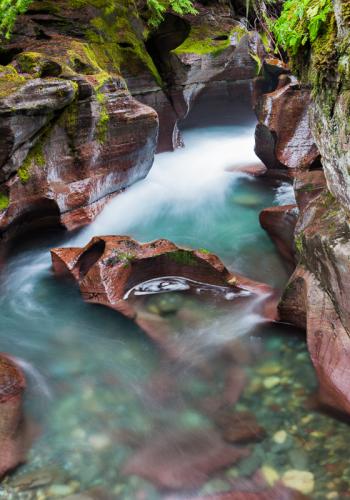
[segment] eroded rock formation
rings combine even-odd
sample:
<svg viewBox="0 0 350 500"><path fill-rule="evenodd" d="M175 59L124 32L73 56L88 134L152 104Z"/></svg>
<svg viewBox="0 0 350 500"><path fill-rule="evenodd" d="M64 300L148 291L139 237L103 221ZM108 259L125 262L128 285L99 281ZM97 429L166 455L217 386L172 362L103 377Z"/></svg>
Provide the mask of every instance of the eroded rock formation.
<svg viewBox="0 0 350 500"><path fill-rule="evenodd" d="M77 283L84 299L89 302L101 304L112 308L133 319L142 329L163 346L167 347L167 340L172 330L166 313L178 310L176 304L158 304L156 312L155 307L146 303L141 298L169 289L181 290L202 289L202 293L212 290L223 298L229 294L240 300L248 300L252 298L262 297L257 306L259 311L269 319L275 319L275 314L272 290L268 285L261 284L239 275L231 274L216 256L205 250L191 250L179 247L167 240L159 240L149 243L141 244L126 236L94 237L85 248L59 248L51 250L54 273L58 276L72 276ZM158 282L154 281L163 278Z"/></svg>
<svg viewBox="0 0 350 500"><path fill-rule="evenodd" d="M297 131L301 127L304 131L302 138L298 133L291 134L302 146L300 155L290 156L285 144L282 149L284 157L280 155L280 147L277 143L275 159L288 166L282 158L293 159L297 168L294 184L299 213L299 217L295 231L295 245L298 255L298 265L287 286L279 308L281 319L307 329L307 335L309 351L318 376L321 402L339 411L350 413L350 397L348 367L350 347L349 334L350 330L349 315L349 259L350 251L349 200L349 159L348 136L349 112L346 103L348 99L349 72L344 69L348 62L348 45L342 42L350 35L345 7L346 2L336 0L333 5L335 10L328 15L327 26L309 52L294 61L294 68L299 74L302 87L293 87L300 93L303 88L305 96L300 102L297 98L297 114L289 123L289 107L287 101L278 109L287 124L291 123ZM289 84L262 99L271 133L274 129L272 124L275 120L274 98L283 98L284 93L294 100L290 94L292 88ZM321 166L316 159L314 145L306 146L305 138L310 138L310 131L321 156L323 171L307 169ZM309 113L309 131L304 128L304 118ZM311 102L304 88L313 87ZM316 160L316 165L311 163L312 157Z"/></svg>
<svg viewBox="0 0 350 500"><path fill-rule="evenodd" d="M0 456L0 478L7 472L11 470L24 461L29 442L27 431L22 412L23 395L25 388L25 378L19 367L6 355L0 353L0 447L1 451Z"/></svg>
<svg viewBox="0 0 350 500"><path fill-rule="evenodd" d="M271 92L263 94L258 100L256 106L256 111L259 122L256 128L256 145L255 150L257 155L269 169L280 169L287 168L292 170L299 169L307 169L317 162L319 155L309 123L310 90L299 83L294 77L283 74L279 76L277 88Z"/></svg>

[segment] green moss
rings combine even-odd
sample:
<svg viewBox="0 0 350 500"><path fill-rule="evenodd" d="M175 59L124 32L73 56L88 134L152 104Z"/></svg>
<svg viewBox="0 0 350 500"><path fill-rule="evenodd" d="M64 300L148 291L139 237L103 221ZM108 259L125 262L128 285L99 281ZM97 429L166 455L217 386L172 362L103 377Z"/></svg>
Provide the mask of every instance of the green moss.
<svg viewBox="0 0 350 500"><path fill-rule="evenodd" d="M24 184L28 182L31 176L31 171L34 165L41 167L45 167L46 163L45 157L43 149L43 135L29 152L26 158L19 169L18 168L17 174L22 183Z"/></svg>
<svg viewBox="0 0 350 500"><path fill-rule="evenodd" d="M42 54L35 52L24 52L17 56L17 61L19 65L22 72L25 73L36 74L40 73L40 63L42 59Z"/></svg>
<svg viewBox="0 0 350 500"><path fill-rule="evenodd" d="M97 139L101 144L105 142L107 136L108 128L108 124L110 119L106 104L106 100L105 96L102 92L98 91L96 93L96 99L99 104L100 109L99 113L99 117L96 128L97 132Z"/></svg>
<svg viewBox="0 0 350 500"><path fill-rule="evenodd" d="M197 266L198 262L191 251L183 250L179 250L177 251L171 252L167 254L167 256L170 260L174 261L179 264L184 265Z"/></svg>
<svg viewBox="0 0 350 500"><path fill-rule="evenodd" d="M149 32L140 29L142 26L142 22L139 17L137 5L133 0L121 0L117 2L113 0L71 0L70 3L73 8L79 9L90 5L97 10L97 14L90 22L86 32L86 36L89 42L89 54L87 54L90 60L94 59L98 61L98 66L104 71L108 73L120 73L122 65L127 67L128 71L132 70L135 62L141 63L147 67L159 85L162 85L162 80L156 67L145 46L145 38Z"/></svg>
<svg viewBox="0 0 350 500"><path fill-rule="evenodd" d="M9 197L5 194L4 193L0 193L0 211L7 209L10 203Z"/></svg>
<svg viewBox="0 0 350 500"><path fill-rule="evenodd" d="M295 238L295 246L297 251L299 255L301 255L303 251L303 240L302 235L303 234L299 235Z"/></svg>
<svg viewBox="0 0 350 500"><path fill-rule="evenodd" d="M208 250L204 248L200 248L199 250L198 248L198 251L204 254L208 254L212 253Z"/></svg>
<svg viewBox="0 0 350 500"><path fill-rule="evenodd" d="M4 98L10 95L15 92L26 82L26 78L19 75L14 67L10 65L6 66L0 66L0 98Z"/></svg>
<svg viewBox="0 0 350 500"><path fill-rule="evenodd" d="M189 35L181 45L172 51L173 53L177 54L192 53L200 55L209 54L213 55L214 57L218 55L231 45L233 39L235 44L239 42L240 40L247 32L246 28L239 26L228 32L221 32L215 31L211 26L194 26L191 30Z"/></svg>
<svg viewBox="0 0 350 500"><path fill-rule="evenodd" d="M104 263L108 266L111 266L116 265L122 263L124 267L128 267L135 259L135 257L132 253L126 252L120 252L119 250L115 249L116 250L112 250L112 255L106 259Z"/></svg>
<svg viewBox="0 0 350 500"><path fill-rule="evenodd" d="M310 82L313 86L314 92L318 92L325 82L325 80L331 72L335 74L337 67L337 49L336 45L337 29L335 17L334 13L332 11L328 16L328 21L318 36L311 45L312 52L311 55L311 65L308 78Z"/></svg>

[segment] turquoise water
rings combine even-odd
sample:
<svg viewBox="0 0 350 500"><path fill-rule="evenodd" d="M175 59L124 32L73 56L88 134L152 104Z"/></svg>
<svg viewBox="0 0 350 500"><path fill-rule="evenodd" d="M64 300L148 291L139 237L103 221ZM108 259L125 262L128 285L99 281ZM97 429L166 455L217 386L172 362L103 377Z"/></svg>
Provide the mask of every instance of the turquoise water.
<svg viewBox="0 0 350 500"><path fill-rule="evenodd" d="M74 238L36 243L36 250L22 250L9 263L2 276L0 308L1 326L1 350L17 356L25 369L29 383L25 408L38 436L28 456L28 462L2 483L0 497L24 499L64 498L74 493L97 488L102 498L153 500L170 497L149 480L123 474L123 466L139 449L180 429L190 433L214 428L213 414L205 405L224 392L227 376L237 363L247 376L247 385L236 407L226 401L226 411L251 411L266 430L265 440L251 446L252 456L206 479L195 491L208 492L229 490L237 477L249 477L263 467L273 468L280 477L291 468L311 471L315 479L314 498L324 498L325 492L338 493L340 474L324 467L338 456L348 426L308 409L305 403L315 387L315 380L303 339L292 329L260 326L244 308L221 309L217 304L182 298L179 311L186 311L194 321L187 324L187 338L183 358L177 362L167 360L136 326L113 311L83 303L77 290L70 284L60 282L52 275L48 250L53 245L84 245L94 234L127 234L143 242L161 237L192 247L205 248L219 255L231 269L279 287L286 283L287 275L272 243L259 225L258 214L262 208L291 197L290 187L277 188L231 170L256 161L253 151L254 123L243 127L230 125L185 130L186 149L159 155L149 177L111 201L94 223ZM288 434L284 444L278 444L273 436L281 430ZM323 442L326 436L333 445L325 458ZM173 332L179 345L185 340ZM178 461L183 459L182 451L178 449ZM170 450L175 461L177 451Z"/></svg>

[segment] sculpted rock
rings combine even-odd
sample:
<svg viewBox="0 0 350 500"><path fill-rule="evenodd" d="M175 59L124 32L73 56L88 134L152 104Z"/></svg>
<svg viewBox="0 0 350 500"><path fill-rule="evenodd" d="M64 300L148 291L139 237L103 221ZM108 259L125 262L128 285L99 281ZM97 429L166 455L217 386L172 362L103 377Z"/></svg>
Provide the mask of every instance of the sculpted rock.
<svg viewBox="0 0 350 500"><path fill-rule="evenodd" d="M304 211L309 204L320 194L325 190L326 184L324 173L322 170L314 170L312 171L298 171L294 183L294 190L298 207L300 211Z"/></svg>
<svg viewBox="0 0 350 500"><path fill-rule="evenodd" d="M131 474L140 476L152 482L161 488L174 489L189 489L197 487L204 483L212 474L228 466L249 455L249 449L234 447L225 443L216 432L210 429L198 431L176 431L164 433L150 440L128 460L124 468L124 474Z"/></svg>
<svg viewBox="0 0 350 500"><path fill-rule="evenodd" d="M71 230L86 224L94 218L109 198L146 176L152 164L158 136L158 119L156 111L132 97L121 74L121 67L127 58L131 64L130 52L137 53L154 81L160 78L145 46L138 14L131 9L121 34L111 26L112 19L106 15L103 6L73 5L60 1L45 4L45 11L36 3L25 16L18 18L18 28L9 42L3 46L2 53L6 66L0 66L0 113L1 117L0 164L0 232L3 244L25 231L49 225L62 226ZM125 6L118 2L114 23ZM96 45L92 39L101 41Z"/></svg>
<svg viewBox="0 0 350 500"><path fill-rule="evenodd" d="M31 146L36 133L52 119L53 114L73 102L76 92L76 87L72 82L59 79L50 79L46 80L38 78L26 81L18 76L18 88L12 93L3 96L0 102L0 133L2 139L0 143L0 181L6 180L12 172L16 172L25 158ZM10 89L3 88L4 93Z"/></svg>
<svg viewBox="0 0 350 500"><path fill-rule="evenodd" d="M290 264L294 266L295 262L294 231L298 216L298 210L296 205L287 205L283 206L276 206L264 209L260 214L260 225L264 228L275 243L282 257L287 260Z"/></svg>
<svg viewBox="0 0 350 500"><path fill-rule="evenodd" d="M286 84L269 93L262 95L256 107L256 112L259 122L256 128L256 140L255 153L269 169L287 168L294 169L307 169L318 159L319 153L314 141L309 124L310 91L302 86L291 77L287 77L287 83L284 75L279 76Z"/></svg>
<svg viewBox="0 0 350 500"><path fill-rule="evenodd" d="M350 413L350 393L349 389L350 379L348 372L348 365L350 353L350 346L349 333L345 328L328 294L322 287L314 275L300 266L293 275L290 281L280 306L281 319L290 321L298 326L307 328L307 339L309 352L316 371L319 383L319 394L320 402L339 411Z"/></svg>
<svg viewBox="0 0 350 500"><path fill-rule="evenodd" d="M258 34L253 31L249 31L231 15L232 8L229 1L225 0L207 5L195 4L199 12L197 16L186 16L182 19L173 15L167 15L161 26L152 35L148 43L148 47L163 79L167 86L167 91L178 119L182 119L187 116L198 96L204 92L206 96L225 97L239 97L242 92L250 93L250 88L256 73L256 63L250 54L257 54L262 57L265 53L263 45ZM172 137L174 143L179 139L176 123ZM174 116L170 114L170 119L173 120Z"/></svg>
<svg viewBox="0 0 350 500"><path fill-rule="evenodd" d="M21 371L10 358L1 353L0 358L0 446L1 450L0 457L0 478L7 472L13 469L19 464L24 461L28 444L25 433L25 428L22 410L22 401L25 388L25 380Z"/></svg>
<svg viewBox="0 0 350 500"><path fill-rule="evenodd" d="M179 247L167 240L159 240L149 243L141 244L126 236L94 237L85 248L59 248L51 250L53 267L56 275L70 275L77 282L83 297L88 302L101 304L112 308L131 318L156 341L166 348L172 329L172 320L177 317L177 310L184 318L184 322L188 323L189 319L185 320L186 312L182 310L183 300L181 294L165 294L160 292L173 291L185 291L190 294L201 292L204 301L206 294L214 294L224 302L224 307L232 308L230 299L245 301L260 297L257 306L262 315L271 317L271 290L269 286L254 282L244 277L230 273L216 256L205 250L190 250ZM154 296L158 296L159 300L155 303Z"/></svg>
<svg viewBox="0 0 350 500"><path fill-rule="evenodd" d="M301 260L286 289L279 308L281 319L307 329L308 348L317 373L320 386L320 396L322 401L337 410L350 413L350 399L348 367L350 352L350 312L348 299L350 291L349 277L350 229L347 215L339 204L326 189L322 194L309 203L301 215L296 228L296 244Z"/></svg>

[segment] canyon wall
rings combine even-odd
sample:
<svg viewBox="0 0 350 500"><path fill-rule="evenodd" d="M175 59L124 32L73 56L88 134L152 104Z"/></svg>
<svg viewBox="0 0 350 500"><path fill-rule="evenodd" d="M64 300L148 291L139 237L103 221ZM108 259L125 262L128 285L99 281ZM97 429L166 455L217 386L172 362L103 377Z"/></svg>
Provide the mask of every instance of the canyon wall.
<svg viewBox="0 0 350 500"><path fill-rule="evenodd" d="M340 411L350 413L350 376L348 368L350 349L350 305L349 301L350 273L350 229L349 220L350 198L349 168L350 162L349 150L350 80L349 15L347 1L334 0L334 12L329 17L326 28L321 33L317 42L304 50L302 55L291 60L293 72L298 75L298 81L292 77L274 92L263 96L257 109L260 124L257 131L257 151L270 169L288 169L289 176L294 178L294 187L299 213L295 228L293 250L296 254L296 268L285 290L279 307L281 319L307 329L307 338L310 354L318 376L320 388L319 394L321 403ZM267 156L260 141L259 128L267 128L266 137L269 133L271 147ZM317 149L321 156L321 161L317 157Z"/></svg>

